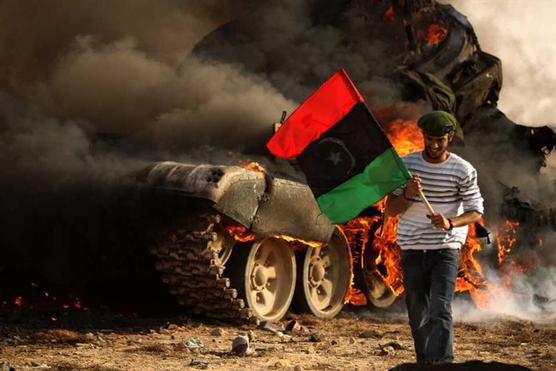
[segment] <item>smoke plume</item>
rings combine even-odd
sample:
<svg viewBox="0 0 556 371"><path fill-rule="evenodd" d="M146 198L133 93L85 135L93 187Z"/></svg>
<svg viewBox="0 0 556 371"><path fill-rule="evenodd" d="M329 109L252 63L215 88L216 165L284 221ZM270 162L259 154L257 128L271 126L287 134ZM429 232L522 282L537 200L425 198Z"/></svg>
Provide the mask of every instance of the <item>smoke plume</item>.
<svg viewBox="0 0 556 371"><path fill-rule="evenodd" d="M467 300L456 299L454 306L454 316L456 320L467 321L480 321L498 319L502 316L508 318L517 318L539 322L554 323L556 316L556 233L552 231L547 231L541 236L545 242L541 249L527 246L521 246L520 251L512 258L526 260L532 265L530 271L523 273L513 270L504 274L498 269L487 267L484 273L491 287L488 291L488 297L480 308L475 307L472 303Z"/></svg>
<svg viewBox="0 0 556 371"><path fill-rule="evenodd" d="M55 6L38 1L23 4L14 0L0 3L0 19L5 27L0 39L0 159L4 165L0 173L1 220L5 231L0 237L2 265L17 271L18 267L28 267L53 282L85 282L109 264L122 271L121 262L138 255L130 246L133 242L132 235L127 245L110 237L125 230L119 222L129 217L118 215L128 175L159 159L207 161L216 156L219 164L229 149L244 150L261 147L271 130L271 123L277 120L284 109L291 110L296 104L281 95L267 82L238 66L200 60L189 53L194 44L208 32L233 16L232 2L222 1L167 1L123 1L116 4L93 1L59 1Z"/></svg>
<svg viewBox="0 0 556 371"><path fill-rule="evenodd" d="M499 108L507 114L509 118L516 122L530 126L548 125L556 128L556 111L553 92L556 91L556 71L553 67L556 62L556 50L553 46L556 42L556 37L553 31L553 22L556 17L556 3L551 0L538 0L533 2L525 0L446 0L467 16L474 28L480 41L482 49L502 59L504 81L499 103Z"/></svg>

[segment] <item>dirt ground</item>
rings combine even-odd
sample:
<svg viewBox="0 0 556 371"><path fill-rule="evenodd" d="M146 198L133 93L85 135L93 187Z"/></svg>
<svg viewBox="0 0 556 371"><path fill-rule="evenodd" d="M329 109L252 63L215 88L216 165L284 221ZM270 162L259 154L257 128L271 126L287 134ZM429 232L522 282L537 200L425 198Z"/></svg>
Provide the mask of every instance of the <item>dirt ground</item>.
<svg viewBox="0 0 556 371"><path fill-rule="evenodd" d="M227 370L385 370L413 361L413 348L408 326L403 315L348 307L334 320L320 320L311 316L290 314L275 326L283 328L295 318L311 332L299 334L276 334L253 324L233 324L178 314L155 316L115 314L107 310L69 311L61 314L54 321L51 313L2 310L0 314L0 370L47 370L171 370L194 369ZM536 323L510 318L499 318L482 322L457 322L455 326L455 353L457 363L471 360L494 361L525 366L535 370L556 370L556 323ZM241 356L230 353L232 341L237 335L250 335L253 354ZM194 348L201 343L202 347Z"/></svg>

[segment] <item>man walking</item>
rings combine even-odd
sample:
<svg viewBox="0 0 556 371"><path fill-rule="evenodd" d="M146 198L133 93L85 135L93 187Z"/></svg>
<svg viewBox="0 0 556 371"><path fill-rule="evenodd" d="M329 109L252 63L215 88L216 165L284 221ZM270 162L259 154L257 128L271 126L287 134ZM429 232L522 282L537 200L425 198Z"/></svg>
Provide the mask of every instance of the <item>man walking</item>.
<svg viewBox="0 0 556 371"><path fill-rule="evenodd" d="M400 215L397 231L397 241L401 249L401 264L403 270L407 309L418 363L447 363L453 361L453 334L451 305L455 289L460 247L465 243L469 224L479 221L483 213L483 200L477 184L477 172L471 164L455 154L448 151L448 147L453 138L457 128L457 121L452 114L441 111L434 111L421 117L417 123L423 133L425 146L424 151L415 152L401 158L414 176L403 189L399 189L388 197L386 212L388 216ZM436 212L431 216L425 205L418 196L422 190Z"/></svg>

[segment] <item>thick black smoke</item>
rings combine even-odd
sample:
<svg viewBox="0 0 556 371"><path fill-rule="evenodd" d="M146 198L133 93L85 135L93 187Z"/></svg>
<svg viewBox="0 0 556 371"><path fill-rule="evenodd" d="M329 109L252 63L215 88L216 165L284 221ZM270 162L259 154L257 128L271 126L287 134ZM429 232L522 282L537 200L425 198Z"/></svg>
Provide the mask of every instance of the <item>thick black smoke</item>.
<svg viewBox="0 0 556 371"><path fill-rule="evenodd" d="M237 161L239 156L226 159L227 149L239 150L261 145L271 132L271 125L284 109L291 110L295 104L284 98L267 82L236 66L200 60L188 54L194 44L208 32L233 16L232 3L225 1L168 1L81 2L61 1L57 3L4 1L0 5L0 19L4 25L0 40L0 158L3 164L0 174L0 217L3 227L0 236L0 270L29 274L21 268L30 269L35 276L61 285L70 282L81 285L93 280L125 274L126 268L140 254L133 248L139 244L129 216L123 208L131 203L126 197L130 174L144 167L151 161L163 159L205 162L213 157L215 163Z"/></svg>

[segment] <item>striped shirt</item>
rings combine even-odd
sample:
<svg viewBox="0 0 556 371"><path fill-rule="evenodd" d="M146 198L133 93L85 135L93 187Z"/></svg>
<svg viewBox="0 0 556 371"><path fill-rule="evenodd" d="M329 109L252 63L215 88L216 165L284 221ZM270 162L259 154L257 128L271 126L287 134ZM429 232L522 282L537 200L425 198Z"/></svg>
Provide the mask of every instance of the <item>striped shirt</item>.
<svg viewBox="0 0 556 371"><path fill-rule="evenodd" d="M471 164L454 153L450 153L449 158L441 163L430 163L425 161L422 156L422 152L415 152L401 158L412 174L420 177L423 191L435 211L440 213L449 218L457 216L469 211L475 211L484 214L483 201L477 182L477 172ZM415 196L411 205L404 213L400 214L397 230L397 241L402 250L420 249L460 248L465 242L468 230L467 226L454 228L448 231L434 227L427 217L428 211L426 207L419 197ZM401 195L404 188L399 188L394 194Z"/></svg>

